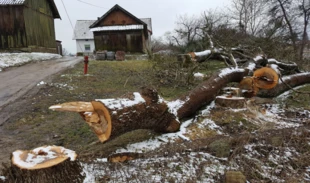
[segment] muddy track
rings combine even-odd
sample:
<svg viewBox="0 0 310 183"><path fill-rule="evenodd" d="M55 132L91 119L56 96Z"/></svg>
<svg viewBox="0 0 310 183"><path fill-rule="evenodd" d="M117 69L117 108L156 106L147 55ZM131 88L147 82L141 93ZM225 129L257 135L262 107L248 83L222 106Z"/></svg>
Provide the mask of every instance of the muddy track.
<svg viewBox="0 0 310 183"><path fill-rule="evenodd" d="M4 71L0 72L0 77L2 81L0 83L0 150L0 162L9 162L10 153L18 149L22 149L26 148L25 145L21 139L16 139L15 136L16 134L3 130L3 126L4 124L14 120L15 116L22 113L27 112L29 104L31 100L39 91L41 87L36 85L41 81L48 82L52 80L53 75L71 67L78 63L82 61L82 58L67 57L59 59L30 63L22 66L10 68ZM0 163L0 169L2 166Z"/></svg>
<svg viewBox="0 0 310 183"><path fill-rule="evenodd" d="M49 80L52 75L61 71L67 68L72 67L79 62L82 61L82 58L70 57L66 57L61 59L44 61L33 63L18 67L10 68L0 73L1 82L0 83L0 126L10 118L11 116L16 114L16 112L22 112L20 111L15 111L15 109L23 110L23 108L18 107L26 104L27 98L34 95L39 91L39 87L34 87L41 81L45 81Z"/></svg>

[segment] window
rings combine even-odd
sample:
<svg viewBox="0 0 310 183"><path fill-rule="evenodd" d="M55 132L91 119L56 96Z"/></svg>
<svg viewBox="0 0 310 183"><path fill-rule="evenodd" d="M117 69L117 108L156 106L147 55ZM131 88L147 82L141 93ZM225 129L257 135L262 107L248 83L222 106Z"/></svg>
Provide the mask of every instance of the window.
<svg viewBox="0 0 310 183"><path fill-rule="evenodd" d="M85 45L84 44L85 51L91 51L91 48L89 44Z"/></svg>

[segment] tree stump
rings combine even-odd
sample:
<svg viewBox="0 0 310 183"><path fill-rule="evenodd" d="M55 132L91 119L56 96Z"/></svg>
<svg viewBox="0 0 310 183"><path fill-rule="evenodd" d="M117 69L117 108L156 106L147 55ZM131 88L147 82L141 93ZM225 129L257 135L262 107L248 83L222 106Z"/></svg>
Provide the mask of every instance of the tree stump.
<svg viewBox="0 0 310 183"><path fill-rule="evenodd" d="M237 108L242 108L246 107L245 103L246 101L244 97L227 96L217 96L215 100L215 104L222 107Z"/></svg>
<svg viewBox="0 0 310 183"><path fill-rule="evenodd" d="M25 183L48 183L71 182L83 182L84 177L81 175L82 169L80 164L76 159L76 153L72 151L59 146L44 146L28 151L24 151L18 150L12 153L12 159L11 166L4 165L5 168L2 170L2 174L6 177L5 182L10 183L14 183L18 182Z"/></svg>

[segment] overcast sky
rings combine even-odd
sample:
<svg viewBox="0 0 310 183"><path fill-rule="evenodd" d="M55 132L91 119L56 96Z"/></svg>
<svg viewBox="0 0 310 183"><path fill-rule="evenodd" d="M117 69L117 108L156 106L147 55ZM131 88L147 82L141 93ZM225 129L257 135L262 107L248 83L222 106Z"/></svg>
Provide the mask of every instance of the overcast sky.
<svg viewBox="0 0 310 183"><path fill-rule="evenodd" d="M116 4L119 5L138 18L152 18L153 36L158 37L163 36L165 32L170 31L174 29L177 16L186 14L190 16L195 15L199 15L204 11L212 9L226 9L230 3L230 0L80 0L54 0L62 19L55 19L56 39L62 41L63 47L67 49L71 53L76 53L76 47L75 40L72 40L73 32L71 25L62 3L63 2L67 10L69 16L74 27L77 20L94 20L103 15Z"/></svg>

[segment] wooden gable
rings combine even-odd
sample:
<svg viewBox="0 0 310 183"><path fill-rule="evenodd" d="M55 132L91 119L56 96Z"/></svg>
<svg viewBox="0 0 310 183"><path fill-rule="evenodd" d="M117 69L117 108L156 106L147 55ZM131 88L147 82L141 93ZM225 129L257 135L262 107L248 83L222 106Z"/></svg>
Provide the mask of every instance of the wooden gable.
<svg viewBox="0 0 310 183"><path fill-rule="evenodd" d="M120 10L115 10L108 15L102 20L97 24L100 26L105 26L122 25L126 25L141 24L137 20L131 17L127 14Z"/></svg>
<svg viewBox="0 0 310 183"><path fill-rule="evenodd" d="M106 13L91 25L90 28L100 27L104 26L123 25L137 25L139 24L144 26L146 30L147 24L127 11L121 7L117 4L113 7Z"/></svg>

